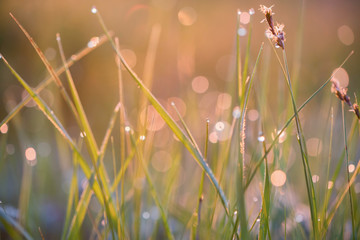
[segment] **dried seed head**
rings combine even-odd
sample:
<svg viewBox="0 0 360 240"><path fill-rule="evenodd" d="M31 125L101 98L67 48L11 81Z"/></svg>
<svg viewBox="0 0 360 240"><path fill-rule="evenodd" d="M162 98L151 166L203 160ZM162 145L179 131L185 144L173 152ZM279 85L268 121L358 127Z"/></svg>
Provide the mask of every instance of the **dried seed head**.
<svg viewBox="0 0 360 240"><path fill-rule="evenodd" d="M344 88L340 87L339 83L336 79L332 79L331 81L332 83L331 92L335 94L335 96L339 98L339 99L347 104L351 108L350 111L354 112L356 116L360 119L360 112L359 107L356 103L352 104L350 100L350 98L347 94L347 88Z"/></svg>
<svg viewBox="0 0 360 240"><path fill-rule="evenodd" d="M359 120L360 118L360 112L358 104L354 103L352 106L352 109L349 111L353 111L358 118Z"/></svg>
<svg viewBox="0 0 360 240"><path fill-rule="evenodd" d="M276 47L281 47L283 50L285 46L284 45L285 38L284 25L282 24L277 24L274 28L274 24L272 16L275 14L272 11L272 7L274 6L269 7L269 8L263 5L260 5L260 9L262 13L263 12L265 16L265 19L262 21L267 21L269 27L266 32L266 35L274 42Z"/></svg>

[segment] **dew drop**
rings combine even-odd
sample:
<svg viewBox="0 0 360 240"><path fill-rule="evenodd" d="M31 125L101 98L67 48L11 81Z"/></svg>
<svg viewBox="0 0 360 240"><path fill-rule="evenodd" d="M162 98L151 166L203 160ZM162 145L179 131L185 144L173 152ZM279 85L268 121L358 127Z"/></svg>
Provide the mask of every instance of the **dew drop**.
<svg viewBox="0 0 360 240"><path fill-rule="evenodd" d="M145 212L144 211L142 215L143 219L145 219L146 220L150 218L150 213L146 211Z"/></svg>
<svg viewBox="0 0 360 240"><path fill-rule="evenodd" d="M280 48L280 46L276 44L275 47L276 48Z"/></svg>
<svg viewBox="0 0 360 240"><path fill-rule="evenodd" d="M241 112L240 113L240 108L239 107L235 107L233 110L233 113L232 114L235 119L236 119L240 118Z"/></svg>
<svg viewBox="0 0 360 240"><path fill-rule="evenodd" d="M301 214L297 214L299 215L296 215L295 220L298 224L299 223L303 221L304 219L304 218Z"/></svg>
<svg viewBox="0 0 360 240"><path fill-rule="evenodd" d="M207 121L205 122L210 123L210 120L208 119L205 120Z"/></svg>
<svg viewBox="0 0 360 240"><path fill-rule="evenodd" d="M258 141L260 142L264 142L265 140L265 136L264 135L260 135L259 137L258 135Z"/></svg>
<svg viewBox="0 0 360 240"><path fill-rule="evenodd" d="M0 131L2 134L6 134L8 131L8 125L7 124L3 124L0 129Z"/></svg>
<svg viewBox="0 0 360 240"><path fill-rule="evenodd" d="M254 15L255 13L255 11L252 7L250 10L249 8L249 13L250 15Z"/></svg>
<svg viewBox="0 0 360 240"><path fill-rule="evenodd" d="M145 135L142 135L138 138L142 141L144 141L146 139Z"/></svg>
<svg viewBox="0 0 360 240"><path fill-rule="evenodd" d="M171 106L175 106L175 103L173 102L171 102Z"/></svg>
<svg viewBox="0 0 360 240"><path fill-rule="evenodd" d="M131 128L129 126L125 126L125 130L126 132L130 132Z"/></svg>
<svg viewBox="0 0 360 240"><path fill-rule="evenodd" d="M313 175L312 178L313 183L317 183L319 180L319 176L317 175Z"/></svg>
<svg viewBox="0 0 360 240"><path fill-rule="evenodd" d="M353 164L349 164L348 169L348 170L350 173L354 172L355 168L355 165Z"/></svg>
<svg viewBox="0 0 360 240"><path fill-rule="evenodd" d="M86 133L84 132L80 132L80 137L82 138L86 137Z"/></svg>
<svg viewBox="0 0 360 240"><path fill-rule="evenodd" d="M97 46L99 43L99 37L95 37L91 38L87 45L89 48L93 48Z"/></svg>
<svg viewBox="0 0 360 240"><path fill-rule="evenodd" d="M239 15L241 15L241 12L239 8L237 11L238 16Z"/></svg>
<svg viewBox="0 0 360 240"><path fill-rule="evenodd" d="M237 32L239 36L245 36L247 32L248 31L244 28L239 28Z"/></svg>
<svg viewBox="0 0 360 240"><path fill-rule="evenodd" d="M215 129L218 131L223 131L225 127L224 123L220 121L221 122L217 122L215 125Z"/></svg>
<svg viewBox="0 0 360 240"><path fill-rule="evenodd" d="M94 5L91 9L91 11L94 15L95 14L97 13L97 9Z"/></svg>
<svg viewBox="0 0 360 240"><path fill-rule="evenodd" d="M258 218L257 217L256 222L260 222L260 218Z"/></svg>

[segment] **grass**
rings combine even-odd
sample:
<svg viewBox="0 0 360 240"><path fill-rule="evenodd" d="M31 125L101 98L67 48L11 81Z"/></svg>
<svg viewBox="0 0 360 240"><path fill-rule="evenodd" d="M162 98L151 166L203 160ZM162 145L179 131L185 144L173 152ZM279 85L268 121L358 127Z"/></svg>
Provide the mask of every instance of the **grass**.
<svg viewBox="0 0 360 240"><path fill-rule="evenodd" d="M360 163L355 159L360 136L357 104L351 104L347 91L334 83L335 72L317 89L312 89L309 97L299 106L299 85L301 46L297 45L294 58L296 62L291 75L287 54L290 50L285 46L284 29L282 25L274 26L272 9L261 6L262 11L269 28L269 41L260 45L254 58L251 53L253 42L253 30L265 26L254 21L253 14L249 14L248 34L245 41L236 33L234 54L235 58L235 68L231 73L233 81L227 83L232 101L226 112L217 106L217 114L208 119L203 119L190 94L183 94L187 107L187 115L182 114L181 104L171 101L169 107L156 96L154 88L156 59L162 28L159 24L152 27L144 64L143 78L138 76L122 53L119 40L108 28L98 9L93 7L91 11L96 17L104 35L93 45L85 48L67 60L60 35L56 35L62 66L56 70L32 37L14 15L10 14L37 53L50 77L33 89L4 55L0 55L1 60L28 95L12 108L1 123L1 150L5 151L8 136L8 126L15 126L22 152L28 151L28 142L22 121L21 110L32 100L41 112L50 122L51 129L60 137L57 146L60 153L71 150L71 172L63 200L63 219L57 230L48 229L43 221L39 221L33 209L46 207L38 203L33 193L38 177L37 166L27 154L21 162L22 168L17 214L12 213L11 203L1 201L0 218L0 236L16 239L50 239L56 236L66 239L233 239L292 239L357 238L360 228L358 202L359 187L356 178L360 170ZM101 144L96 143L95 130L91 125L75 79L70 68L93 51L98 51L106 42L112 47L115 58L113 67L117 71L118 99L114 104ZM56 101L64 102L82 137L75 137L70 133L64 120L68 118L45 101L40 93L48 88L60 94ZM333 91L342 103L325 101L327 106L321 105L321 109L329 109L331 114L308 115L303 119L304 110L311 104L320 106L320 94L325 99L334 99L333 95L326 88L330 81L333 85ZM322 121L326 124L317 126L315 134L319 136L316 153L312 150L314 146L309 145L310 128L308 122ZM271 80L269 72L274 69L280 73L277 84L282 92L267 92ZM159 120L149 108L149 104L167 125L163 130L152 130ZM128 81L138 87L138 96L128 97ZM296 44L302 44L303 20L302 12ZM238 10L236 30L242 28L241 14ZM344 112L345 102L355 114ZM341 116L341 130L337 129L337 115ZM343 67L353 53L352 51L339 66ZM132 112L128 107L133 101L137 107ZM349 130L346 123L352 116L353 122ZM7 157L5 153L1 153L1 162ZM159 147L162 138L168 142ZM59 76L66 73L66 82ZM258 117L252 120L255 109ZM337 139L343 139L343 144L338 144ZM302 166L302 175L296 170Z"/></svg>

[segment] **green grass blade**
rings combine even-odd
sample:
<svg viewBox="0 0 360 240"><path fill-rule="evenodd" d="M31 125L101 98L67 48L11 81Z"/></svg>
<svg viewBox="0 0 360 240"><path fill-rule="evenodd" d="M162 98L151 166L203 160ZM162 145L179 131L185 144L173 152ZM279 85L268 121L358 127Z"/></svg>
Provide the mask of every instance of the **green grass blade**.
<svg viewBox="0 0 360 240"><path fill-rule="evenodd" d="M339 193L334 202L335 202L335 206L331 209L329 214L326 220L326 226L329 226L334 217L334 216L336 212L349 190L351 186L354 182L355 181L358 174L359 174L360 168L360 161L359 161L352 176L350 180L343 191L341 192L343 193ZM326 231L325 229L322 233L322 237L325 237L326 233Z"/></svg>
<svg viewBox="0 0 360 240"><path fill-rule="evenodd" d="M96 170L97 168L99 172L101 163L105 153L106 147L109 141L115 122L120 106L120 102L115 108L101 146L99 154L99 158L97 162L97 166L95 166L95 170L93 170L89 178L89 183L85 188L83 192L82 196L76 208L76 212L73 216L71 225L68 233L67 238L70 238L78 233L81 226L83 222L87 209L92 194L88 193L93 186L93 179L96 174ZM113 224L109 227L117 226L119 223L121 228L121 223L116 222L119 220L116 216L116 209L112 203L111 199L111 195L108 189L106 189L101 191L101 197L98 196L100 203L104 205L109 219L110 224ZM101 176L102 180L105 177L98 172L98 176L102 175Z"/></svg>
<svg viewBox="0 0 360 240"><path fill-rule="evenodd" d="M245 117L247 106L248 101L254 77L256 70L263 48L263 44L262 42L251 76L247 88L245 92L244 101L243 103L241 116L238 123L240 132L238 147L238 163L237 165L239 168L237 172L237 190L238 212L237 217L240 218L239 221L241 232L241 237L244 239L248 239L249 235L247 223L246 211L245 202L245 191L244 184L243 180L244 174L243 170L244 166L245 142L244 144L245 134ZM238 227L235 225L236 229Z"/></svg>
<svg viewBox="0 0 360 240"><path fill-rule="evenodd" d="M349 163L348 145L347 142L346 126L344 110L344 103L343 101L341 102L342 106L342 115L343 129L344 143L345 149L346 163L346 167L347 179L348 185L351 186L350 183ZM351 191L351 187L349 187L348 191L350 204L351 221L352 225L352 240L357 239L356 237L355 220L354 209L352 195Z"/></svg>
<svg viewBox="0 0 360 240"><path fill-rule="evenodd" d="M149 172L147 165L144 160L141 154L135 146L135 140L132 132L130 135L132 144L136 150L136 154L138 155L138 158L143 168L147 181L149 185L150 191L155 203L159 209L160 213L164 226L166 234L168 239L175 239L171 231L168 221L167 215L161 202L156 191L155 187Z"/></svg>
<svg viewBox="0 0 360 240"><path fill-rule="evenodd" d="M119 113L120 145L120 154L121 170L126 169L125 164L125 109L123 87L123 79L122 75L121 62L118 56L116 54L115 58L117 66L118 73L119 91L119 101L121 105ZM120 205L121 213L121 220L124 225L125 221L125 215L123 209L122 211L124 204L125 200L124 191L124 181L122 181L122 177L118 180L122 182L121 183L120 193L121 197L120 196L121 201ZM119 51L120 48L119 43L119 39L115 38L116 47ZM124 236L125 235L124 228L122 228L122 236ZM114 182L116 180L116 176L115 178Z"/></svg>
<svg viewBox="0 0 360 240"><path fill-rule="evenodd" d="M77 53L71 56L71 58L66 61L67 66L69 67L71 66L78 61L98 47L102 45L106 42L108 41L108 40L107 36L102 35L104 36L99 37L99 43L95 46L91 48L87 47L81 50ZM9 122L26 104L32 99L30 95L28 95L15 107L11 110L9 114L4 118L0 124L0 127ZM34 90L37 94L38 94L54 80L52 77L50 77L40 83ZM65 70L64 66L59 68L55 72L57 76L61 75Z"/></svg>
<svg viewBox="0 0 360 240"><path fill-rule="evenodd" d="M4 210L5 209L0 209L0 221L3 225L6 230L9 234L11 236L15 238L13 239L22 239L18 234L18 233L22 235L22 237L26 239L27 240L31 240L33 239L29 233L16 221L9 216L8 216Z"/></svg>
<svg viewBox="0 0 360 240"><path fill-rule="evenodd" d="M81 155L80 151L78 149L75 144L62 125L53 112L46 104L31 88L21 77L10 65L2 55L0 55L1 58L12 73L30 95L37 104L39 108L51 122L64 138L70 145L79 157L79 163L86 177L90 179L92 175L89 167L86 162ZM102 180L98 182L104 186L99 185L97 181L93 186L94 191L98 198L101 204L103 199L108 200L104 198L105 192L109 195L109 189L106 182L102 176L99 172L104 172L103 168L99 168L95 166L95 169L100 180ZM114 217L116 212L114 207L112 203L110 207L109 213L113 220L117 217ZM116 108L116 114L119 109L119 104ZM105 186L104 192L101 187Z"/></svg>
<svg viewBox="0 0 360 240"><path fill-rule="evenodd" d="M77 165L78 159L77 161L78 155L74 153L73 154L73 173L71 181L69 194L68 199L67 208L66 212L64 225L62 233L61 239L64 240L68 231L69 226L71 218L71 214L73 209L74 204L76 207L78 203L78 175L77 177L78 163Z"/></svg>
<svg viewBox="0 0 360 240"><path fill-rule="evenodd" d="M270 145L267 149L265 153L256 163L254 169L249 175L249 176L245 185L245 189L248 189L247 188L254 177L259 167L275 145L278 140L280 136L290 124L294 118L296 114L293 114L284 125L278 133L274 138L274 139ZM299 112L317 95L330 81L334 76L338 70L339 69L346 63L349 58L353 55L354 51L351 51L349 54L336 70L308 99L298 108L297 112ZM279 61L280 65L282 65L281 61L280 63Z"/></svg>
<svg viewBox="0 0 360 240"><path fill-rule="evenodd" d="M307 188L311 215L313 228L313 236L316 240L319 238L318 233L318 221L317 214L316 199L315 192L310 169L308 161L308 157L306 148L306 144L304 136L299 118L295 100L292 88L289 70L287 60L285 48L283 50L283 56L284 64L286 72L286 76L285 76L288 88L290 93L295 119L298 141L301 153L302 161L304 170L305 180Z"/></svg>
<svg viewBox="0 0 360 240"><path fill-rule="evenodd" d="M106 27L98 11L96 11L99 21L104 31L108 36L111 43L116 53L119 57L122 63L131 76L138 85L153 106L168 125L176 136L184 145L197 162L205 171L211 182L214 186L220 196L221 201L227 215L229 216L228 202L224 193L213 173L200 152L196 150L188 138L179 127L169 114L150 91L143 83L134 71L130 67L124 59L121 54L117 49L115 44L111 37L108 33L109 32Z"/></svg>
<svg viewBox="0 0 360 240"><path fill-rule="evenodd" d="M86 143L87 143L93 158L97 157L98 148L92 131L87 118L82 104L76 88L71 74L68 65L66 64L66 60L63 49L61 41L61 38L59 33L57 33L56 37L58 44L60 54L65 70L68 81L68 82L75 107L80 121L80 127L82 130L86 135Z"/></svg>

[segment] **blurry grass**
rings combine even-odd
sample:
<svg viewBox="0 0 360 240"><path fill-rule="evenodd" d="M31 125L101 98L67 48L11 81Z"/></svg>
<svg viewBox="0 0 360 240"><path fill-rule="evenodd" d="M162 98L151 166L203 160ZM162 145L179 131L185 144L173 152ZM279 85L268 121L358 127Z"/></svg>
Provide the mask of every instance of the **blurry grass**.
<svg viewBox="0 0 360 240"><path fill-rule="evenodd" d="M324 186L314 186L305 139L299 115L305 106L319 94L333 77L336 71L298 108L296 103L300 65L303 19L299 26L295 62L291 76L284 49L282 62L276 49L270 44L278 61L277 65L270 65L270 51L262 51L266 47L262 44L255 60L251 59L250 49L254 24L251 16L245 47L243 63L240 36L236 35L235 85L231 87L236 111L218 118L232 121L228 140L210 145L209 121L206 121L206 129L200 130L204 144L193 134L200 131L192 128L192 123L182 116L175 103L170 104L177 116L172 116L152 92L153 74L161 29L160 25L155 25L152 30L145 60L143 80L132 70L121 53L119 41L107 28L97 9L93 7L92 12L96 14L101 26L114 50L118 73L119 101L112 113L100 149L97 144L69 67L96 48L86 48L70 59L66 60L59 33L57 37L63 67L55 71L33 39L15 18L11 15L28 39L42 60L51 77L33 89L27 83L2 55L0 56L7 67L29 95L9 113L1 123L1 128L13 120L17 128L21 145L26 138L21 124L16 117L22 108L32 99L72 150L72 171L63 226L61 239L77 239L87 237L91 228L91 237L99 239L184 239L255 239L304 238L323 239L334 233L334 229L341 229L336 236L343 237L346 232L345 220L352 222L351 235L355 239L359 232L358 213L358 199L353 185L360 170L359 162L351 176L348 170L349 162L352 156L347 150L357 148L359 123L355 118L348 134L346 128L344 108L342 112L343 122L344 148L332 144L336 136L332 112L325 121L330 120L329 154L322 165L326 166ZM149 130L146 110L144 124L138 116L134 129L126 112L124 80L124 69L142 92L137 102L139 114L150 103L168 125L177 140L164 149L173 157L173 164L166 173L160 174L153 169L151 157L156 148L155 139L160 134ZM0 220L7 234L14 239L24 238L29 239L40 237L47 230L31 227L33 218L29 209L33 203L31 199L32 169L24 158L21 190L19 196L19 222L4 209L0 209ZM288 85L289 99L281 93L278 97L280 109L292 106L293 114L288 113L284 126L272 133L273 124L267 115L274 110L265 98L269 66L281 70ZM83 137L76 141L71 137L54 112L38 94L53 80L57 87L77 123ZM273 187L272 172L278 169L288 172L290 154L301 155L304 172L301 181L294 182L290 175L283 187ZM300 223L295 221L298 210L291 198L302 198L291 193L291 189L303 188L303 179L306 184L308 201L305 205L312 215ZM249 129L246 116L247 110L253 101L259 113L258 129L264 139L259 142L256 137L251 136L253 129ZM341 179L341 169L346 159L347 182L340 188L328 188L328 178L334 184ZM299 152L292 153L296 140L290 139L294 120L298 137ZM184 166L186 159L191 157L198 163L201 171ZM192 179L186 180L190 185L184 186L180 179L187 176L183 171L191 171ZM279 138L285 131L288 136L286 143L280 145ZM7 140L5 134L1 144L3 158ZM62 83L58 75L66 72L67 84ZM261 198L256 205L250 198L257 194ZM87 182L79 188L80 179L83 173ZM116 119L119 115L119 133L112 132L117 126ZM104 43L106 39L101 37L96 47ZM341 153L335 160L333 154L334 150ZM353 53L352 51L339 68L343 66ZM158 213L158 218L145 222ZM347 193L351 201L343 201ZM334 169L329 165L333 165L336 159L338 163ZM94 211L93 202L100 206ZM237 27L241 26L239 13ZM257 84L258 76L264 79ZM296 79L293 87L290 79ZM111 139L111 151L107 145ZM183 152L183 146L187 149L188 153ZM271 131L272 138L267 137ZM351 212L350 218L346 212ZM107 152L111 152L109 159Z"/></svg>

